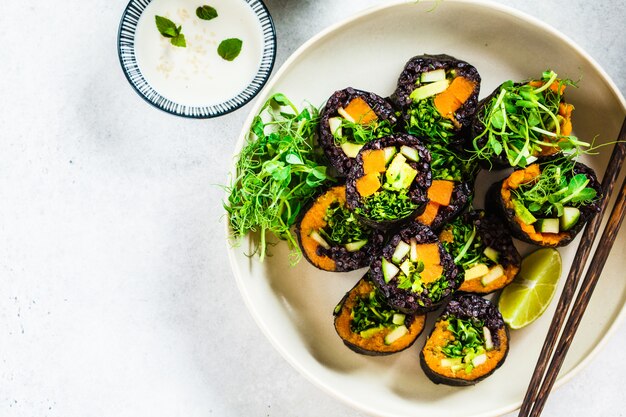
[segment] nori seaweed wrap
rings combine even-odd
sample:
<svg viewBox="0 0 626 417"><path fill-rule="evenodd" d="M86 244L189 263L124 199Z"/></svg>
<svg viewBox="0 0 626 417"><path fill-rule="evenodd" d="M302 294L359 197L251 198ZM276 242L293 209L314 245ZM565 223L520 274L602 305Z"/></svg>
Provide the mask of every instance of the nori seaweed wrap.
<svg viewBox="0 0 626 417"><path fill-rule="evenodd" d="M519 271L521 264L521 256L514 245L510 233L504 223L497 217L493 215L486 215L484 210L476 210L462 215L444 227L438 237L446 250L450 253L459 269L460 274L464 279L458 291L487 294L505 287L513 280Z"/></svg>
<svg viewBox="0 0 626 417"><path fill-rule="evenodd" d="M599 212L599 203L603 197L601 187L593 170L585 165L564 157L559 157L531 165L523 169L514 171L509 177L492 185L487 196L487 208L499 213L506 222L513 236L525 242L540 246L555 247L568 245L588 221Z"/></svg>
<svg viewBox="0 0 626 417"><path fill-rule="evenodd" d="M347 207L352 210L367 224L375 228L385 229L416 216L423 212L428 201L427 191L431 184L430 154L424 145L416 138L407 134L399 133L375 140L366 144L359 152L346 182Z"/></svg>
<svg viewBox="0 0 626 417"><path fill-rule="evenodd" d="M501 169L511 167L524 167L534 162L539 158L548 156L586 144L571 136L572 130L571 116L574 106L565 102L563 94L567 85L575 85L569 80L558 79L557 74L552 71L543 72L541 79L521 82L506 81L480 102L473 119L470 131L471 148L483 167L490 169Z"/></svg>
<svg viewBox="0 0 626 417"><path fill-rule="evenodd" d="M351 212L346 208L346 197L345 186L336 186L331 188L318 197L305 211L296 225L296 234L304 256L311 264L322 270L337 272L346 272L368 266L373 258L380 253L384 238L383 233L364 224Z"/></svg>
<svg viewBox="0 0 626 417"><path fill-rule="evenodd" d="M406 64L398 80L397 88L390 98L394 105L401 110L405 129L408 133L428 139L433 142L444 144L457 144L463 142L477 106L481 78L475 67L466 62L444 54L437 55L422 55L411 58Z"/></svg>
<svg viewBox="0 0 626 417"><path fill-rule="evenodd" d="M501 315L496 306L489 301L473 294L455 295L436 322L420 354L420 364L427 377L436 383L457 386L466 386L476 384L490 375L503 364L509 349L509 334Z"/></svg>
<svg viewBox="0 0 626 417"><path fill-rule="evenodd" d="M396 309L409 314L422 313L434 310L447 301L458 288L461 283L461 278L452 258L445 250L431 229L418 223L412 223L394 235L383 249L382 256L375 258L370 267L370 275L373 281L385 296L389 305Z"/></svg>
<svg viewBox="0 0 626 417"><path fill-rule="evenodd" d="M383 98L373 93L355 89L350 87L335 92L327 101L321 113L321 120L318 127L319 143L332 166L336 169L339 174L344 176L348 174L354 162L354 158L362 146L371 140L391 134L396 123L396 118L393 107Z"/></svg>
<svg viewBox="0 0 626 417"><path fill-rule="evenodd" d="M434 230L437 230L460 214L471 201L474 193L474 182L479 170L478 165L468 154L461 149L457 149L433 143L425 143L431 155L432 184L428 191L429 201L423 213L416 218L417 221L430 227Z"/></svg>
<svg viewBox="0 0 626 417"><path fill-rule="evenodd" d="M334 323L337 334L341 337L345 345L357 353L374 356L387 355L401 351L411 346L424 329L425 315L407 315L388 306L383 296L366 274L343 298L336 307L334 311Z"/></svg>

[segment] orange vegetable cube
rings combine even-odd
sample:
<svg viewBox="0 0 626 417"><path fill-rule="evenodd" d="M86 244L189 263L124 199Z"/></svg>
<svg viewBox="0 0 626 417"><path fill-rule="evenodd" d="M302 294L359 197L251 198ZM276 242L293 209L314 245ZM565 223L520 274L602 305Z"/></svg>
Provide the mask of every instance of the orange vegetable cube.
<svg viewBox="0 0 626 417"><path fill-rule="evenodd" d="M454 188L454 182L446 180L433 180L431 185L428 191L428 198L433 202L443 206L449 206Z"/></svg>
<svg viewBox="0 0 626 417"><path fill-rule="evenodd" d="M438 264L431 264L424 269L420 274L421 279L424 284L428 284L433 282L437 280L442 275L443 271L443 267Z"/></svg>
<svg viewBox="0 0 626 417"><path fill-rule="evenodd" d="M435 107L443 117L453 118L455 113L469 98L472 94L475 88L475 83L463 77L455 77L447 89L435 96L434 101Z"/></svg>
<svg viewBox="0 0 626 417"><path fill-rule="evenodd" d="M381 150L367 150L363 151L362 155L364 174L374 173L380 173L385 172L386 168L385 159L385 154L384 150L380 149Z"/></svg>
<svg viewBox="0 0 626 417"><path fill-rule="evenodd" d="M378 173L369 173L360 178L356 179L356 188L358 193L363 197L367 197L373 194L381 187L381 183L379 179Z"/></svg>
<svg viewBox="0 0 626 417"><path fill-rule="evenodd" d="M360 97L356 97L348 103L348 105L344 108L345 112L353 118L356 123L363 124L368 124L378 119L378 117L372 108L368 104L365 100Z"/></svg>
<svg viewBox="0 0 626 417"><path fill-rule="evenodd" d="M424 212L416 218L417 221L425 225L430 226L433 222L436 217L439 210L440 205L436 202L430 201L427 205Z"/></svg>
<svg viewBox="0 0 626 417"><path fill-rule="evenodd" d="M425 267L427 268L431 265L436 265L440 264L440 260L439 245L436 243L429 243L425 244L418 244L416 248L417 250L417 258L424 263Z"/></svg>

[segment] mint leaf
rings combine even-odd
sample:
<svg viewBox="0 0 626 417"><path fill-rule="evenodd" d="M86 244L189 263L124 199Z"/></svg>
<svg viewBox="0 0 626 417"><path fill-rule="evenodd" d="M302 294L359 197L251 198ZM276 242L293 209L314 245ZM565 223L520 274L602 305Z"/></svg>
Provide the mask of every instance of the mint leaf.
<svg viewBox="0 0 626 417"><path fill-rule="evenodd" d="M180 33L176 36L171 38L171 44L178 47L186 47L186 40L184 34Z"/></svg>
<svg viewBox="0 0 626 417"><path fill-rule="evenodd" d="M173 38L179 35L180 31L180 27L177 28L174 22L173 22L167 18L161 16L155 15L155 21L157 28L162 36L170 38Z"/></svg>
<svg viewBox="0 0 626 417"><path fill-rule="evenodd" d="M219 15L218 14L216 9L210 6L206 5L199 7L196 9L196 13L197 17L203 20L210 20L215 18Z"/></svg>
<svg viewBox="0 0 626 417"><path fill-rule="evenodd" d="M230 38L222 41L219 45L217 51L220 56L224 59L228 61L233 61L240 53L242 46L242 40L235 38Z"/></svg>

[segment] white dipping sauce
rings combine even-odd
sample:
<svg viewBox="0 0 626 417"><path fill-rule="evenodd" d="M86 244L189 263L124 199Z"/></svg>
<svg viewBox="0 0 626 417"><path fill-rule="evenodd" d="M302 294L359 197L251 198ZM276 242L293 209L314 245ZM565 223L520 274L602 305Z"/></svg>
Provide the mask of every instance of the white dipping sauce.
<svg viewBox="0 0 626 417"><path fill-rule="evenodd" d="M135 35L135 52L138 66L145 79L159 94L177 103L190 106L206 106L219 104L235 97L248 86L256 74L262 58L263 46L263 32L257 16L244 0L153 0L145 9L138 22ZM170 39L161 35L155 24L155 15L166 17L182 28L181 32L185 37L187 46L183 48L172 45ZM237 38L243 41L240 54L232 61L225 60L216 52L220 42L229 38ZM196 8L207 4L217 10L218 16L210 20L202 20L196 16Z"/></svg>

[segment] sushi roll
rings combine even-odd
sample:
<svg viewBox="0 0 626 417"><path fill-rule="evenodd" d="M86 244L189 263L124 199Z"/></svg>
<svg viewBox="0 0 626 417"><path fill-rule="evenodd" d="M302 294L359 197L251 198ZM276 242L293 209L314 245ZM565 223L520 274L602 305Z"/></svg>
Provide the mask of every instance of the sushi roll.
<svg viewBox="0 0 626 417"><path fill-rule="evenodd" d="M539 79L521 82L506 81L480 102L471 125L470 139L472 143L470 147L486 169L499 169L511 167L525 167L542 157L553 155L562 151L588 145L572 136L572 113L574 106L565 102L564 93L566 87L575 83L567 79L559 79L554 71L545 71Z"/></svg>
<svg viewBox="0 0 626 417"><path fill-rule="evenodd" d="M490 187L486 203L504 218L513 236L530 244L549 247L556 247L568 245L588 221L599 212L602 195L601 187L593 170L585 165L561 156L514 171L510 176Z"/></svg>
<svg viewBox="0 0 626 417"><path fill-rule="evenodd" d="M330 163L340 175L345 176L349 173L357 153L364 144L374 139L391 134L396 123L396 118L393 107L383 98L373 93L350 88L346 88L335 92L327 101L322 111L319 127L319 143Z"/></svg>
<svg viewBox="0 0 626 417"><path fill-rule="evenodd" d="M421 314L435 309L447 301L459 287L461 280L458 270L450 254L446 252L434 233L431 229L418 223L413 223L392 236L388 244L383 248L382 255L374 259L370 267L370 275L373 281L387 299L387 303L392 307L408 314Z"/></svg>
<svg viewBox="0 0 626 417"><path fill-rule="evenodd" d="M461 149L457 149L433 143L427 143L426 146L431 154L432 183L428 191L429 201L423 213L416 218L417 221L430 227L434 230L437 230L460 214L472 200L474 189L474 182L479 169L477 163Z"/></svg>
<svg viewBox="0 0 626 417"><path fill-rule="evenodd" d="M428 201L427 191L431 184L430 155L424 145L415 137L400 133L381 138L368 143L360 150L346 182L347 207L352 210L367 224L375 228L388 229L397 224L410 219L423 212Z"/></svg>
<svg viewBox="0 0 626 417"><path fill-rule="evenodd" d="M359 221L354 214L347 209L345 186L336 186L331 188L316 199L304 213L296 225L296 234L303 253L308 261L317 268L328 271L339 272L345 272L368 266L373 257L379 253L379 248L383 245L384 236L382 232L371 228Z"/></svg>
<svg viewBox="0 0 626 417"><path fill-rule="evenodd" d="M439 239L445 248L452 256L464 279L458 291L487 294L505 287L513 280L519 271L521 264L521 256L514 245L509 231L499 218L493 215L487 216L483 210L478 210L463 214L452 222L446 225L439 234Z"/></svg>
<svg viewBox="0 0 626 417"><path fill-rule="evenodd" d="M475 67L466 62L444 54L438 55L422 55L414 57L407 62L398 80L397 87L390 99L402 113L404 127L407 132L420 137L429 138L430 141L443 144L459 143L463 142L477 106L481 80L480 76Z"/></svg>
<svg viewBox="0 0 626 417"><path fill-rule="evenodd" d="M508 353L509 347L509 334L501 315L496 306L489 301L473 294L456 295L451 301L437 320L420 354L420 363L423 370L430 380L436 383L457 386L466 386L475 384L486 378L502 365Z"/></svg>
<svg viewBox="0 0 626 417"><path fill-rule="evenodd" d="M401 351L411 346L424 329L425 315L408 315L400 312L388 306L383 296L366 274L343 298L334 310L334 323L336 331L343 341L345 345L357 353L374 356L387 355Z"/></svg>

